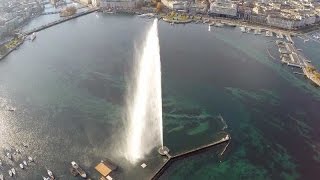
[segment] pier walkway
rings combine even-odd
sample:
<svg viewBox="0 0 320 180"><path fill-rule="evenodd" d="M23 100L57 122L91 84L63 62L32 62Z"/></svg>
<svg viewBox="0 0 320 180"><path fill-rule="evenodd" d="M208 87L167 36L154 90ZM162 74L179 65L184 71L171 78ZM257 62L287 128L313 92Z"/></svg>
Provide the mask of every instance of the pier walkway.
<svg viewBox="0 0 320 180"><path fill-rule="evenodd" d="M23 33L23 34L28 35L32 34L32 33L40 31L59 24L67 21L73 19L78 18L78 17L92 13L98 10L98 8L93 8L95 9L90 9L90 10L78 13L72 16L61 19L47 24L30 30Z"/></svg>
<svg viewBox="0 0 320 180"><path fill-rule="evenodd" d="M225 142L229 142L231 140L231 136L227 133L226 132L226 136L223 138L219 140L212 143L206 144L208 145L201 146L185 152L172 156L168 154L165 155L169 158L168 159L160 168L150 179L152 180L156 180L159 179L164 172L171 164L179 159L188 157L193 155L199 152L206 150L211 147L221 144Z"/></svg>

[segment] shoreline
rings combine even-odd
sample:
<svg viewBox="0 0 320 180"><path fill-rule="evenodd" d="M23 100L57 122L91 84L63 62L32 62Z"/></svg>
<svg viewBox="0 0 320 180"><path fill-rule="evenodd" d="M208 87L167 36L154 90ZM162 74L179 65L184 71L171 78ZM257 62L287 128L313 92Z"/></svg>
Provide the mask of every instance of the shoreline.
<svg viewBox="0 0 320 180"><path fill-rule="evenodd" d="M162 20L165 22L177 24L185 24L193 22L193 20L192 19L182 20L174 20L168 19L163 17Z"/></svg>
<svg viewBox="0 0 320 180"><path fill-rule="evenodd" d="M6 57L12 52L15 50L24 43L25 39L26 39L25 36L23 37L22 38L21 42L19 42L19 43L15 45L15 47L9 49L5 54L1 55L0 56L0 61L4 59ZM5 46L5 45L6 44L2 45Z"/></svg>

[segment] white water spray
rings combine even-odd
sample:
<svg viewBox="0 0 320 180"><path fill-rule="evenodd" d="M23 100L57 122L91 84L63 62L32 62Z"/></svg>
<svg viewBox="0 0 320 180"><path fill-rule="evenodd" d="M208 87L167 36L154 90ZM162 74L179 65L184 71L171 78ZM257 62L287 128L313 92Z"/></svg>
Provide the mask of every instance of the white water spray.
<svg viewBox="0 0 320 180"><path fill-rule="evenodd" d="M160 50L158 34L157 19L155 19L147 34L146 39L140 51L139 56L136 60L134 67L133 80L130 84L132 88L129 90L127 100L127 109L126 120L127 120L126 139L125 156L131 163L135 163L140 159L141 159L155 147L163 146L162 121L161 73Z"/></svg>

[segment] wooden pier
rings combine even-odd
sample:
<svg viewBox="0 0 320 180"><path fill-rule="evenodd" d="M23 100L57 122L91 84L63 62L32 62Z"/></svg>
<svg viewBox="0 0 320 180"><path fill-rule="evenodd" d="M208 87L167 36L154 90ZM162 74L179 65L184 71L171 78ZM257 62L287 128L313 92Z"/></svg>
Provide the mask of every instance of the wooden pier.
<svg viewBox="0 0 320 180"><path fill-rule="evenodd" d="M180 159L188 157L200 152L207 150L207 149L223 143L225 142L229 142L230 139L231 141L231 137L227 132L227 135L223 138L219 140L209 144L195 148L185 152L172 156L168 154L165 155L169 158L168 159L150 179L152 180L156 180L159 179L166 169L174 162ZM225 150L224 148L224 150L223 153Z"/></svg>

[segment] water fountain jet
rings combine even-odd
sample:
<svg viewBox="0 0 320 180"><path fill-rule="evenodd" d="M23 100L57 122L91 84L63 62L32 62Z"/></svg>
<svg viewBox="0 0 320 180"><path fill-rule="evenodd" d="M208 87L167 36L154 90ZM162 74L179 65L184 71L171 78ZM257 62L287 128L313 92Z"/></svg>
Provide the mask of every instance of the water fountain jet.
<svg viewBox="0 0 320 180"><path fill-rule="evenodd" d="M160 53L159 39L158 36L157 19L155 19L147 34L145 41L142 48L140 48L142 51L134 64L133 79L130 83L131 88L129 88L127 100L127 107L126 120L128 127L126 130L126 137L125 157L133 164L140 160L154 148L159 146L163 147L162 118L161 72Z"/></svg>

